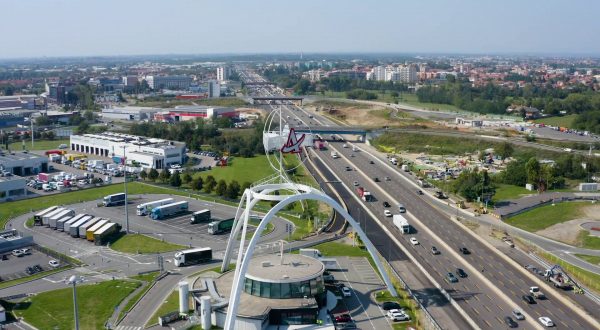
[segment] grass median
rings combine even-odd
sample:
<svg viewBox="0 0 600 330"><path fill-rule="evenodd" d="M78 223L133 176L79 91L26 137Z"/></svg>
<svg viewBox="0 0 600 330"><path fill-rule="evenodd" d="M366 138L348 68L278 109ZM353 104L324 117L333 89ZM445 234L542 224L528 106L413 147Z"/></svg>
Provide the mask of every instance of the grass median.
<svg viewBox="0 0 600 330"><path fill-rule="evenodd" d="M102 282L97 284L81 285L77 287L77 295L79 311L80 329L104 329L104 324L113 313L114 307L141 285L139 282L120 280ZM74 325L72 287L40 293L12 306L13 313L38 329L72 329Z"/></svg>
<svg viewBox="0 0 600 330"><path fill-rule="evenodd" d="M154 280L159 274L159 272L153 272L145 274L130 277L131 279L138 280L142 282L144 286L141 290L132 297L129 300L121 310L118 319L119 321L124 318L124 317L134 306L150 289Z"/></svg>
<svg viewBox="0 0 600 330"><path fill-rule="evenodd" d="M171 292L171 294L166 298L162 304L151 317L145 327L158 323L158 317L163 316L171 312L179 311L179 294L177 290Z"/></svg>
<svg viewBox="0 0 600 330"><path fill-rule="evenodd" d="M141 234L127 234L118 238L117 240L110 244L110 248L119 252L137 254L147 254L169 252L184 249L187 247L185 246L166 242Z"/></svg>
<svg viewBox="0 0 600 330"><path fill-rule="evenodd" d="M550 204L538 207L511 217L505 220L506 223L531 232L542 230L556 224L575 219L584 215L581 209L584 204L581 202L562 202L554 205Z"/></svg>

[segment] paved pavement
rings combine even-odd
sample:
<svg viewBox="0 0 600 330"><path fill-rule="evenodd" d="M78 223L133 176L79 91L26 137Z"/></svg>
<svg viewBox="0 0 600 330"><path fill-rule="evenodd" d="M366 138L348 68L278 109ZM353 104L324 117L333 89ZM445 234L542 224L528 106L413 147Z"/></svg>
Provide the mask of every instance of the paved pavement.
<svg viewBox="0 0 600 330"><path fill-rule="evenodd" d="M382 329L391 328L391 325L384 312L374 299L373 293L381 290L385 290L385 285L370 264L367 258L360 257L336 257L339 266L342 271L336 272L332 272L336 279L352 290L352 296L342 299L349 313L359 328L364 329Z"/></svg>

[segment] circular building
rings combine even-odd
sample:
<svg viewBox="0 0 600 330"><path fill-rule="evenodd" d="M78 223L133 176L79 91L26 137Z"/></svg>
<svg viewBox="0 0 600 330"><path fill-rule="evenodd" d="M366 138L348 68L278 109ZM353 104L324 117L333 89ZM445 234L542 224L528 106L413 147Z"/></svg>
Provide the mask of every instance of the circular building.
<svg viewBox="0 0 600 330"><path fill-rule="evenodd" d="M236 328L251 329L263 329L268 325L285 325L316 324L320 308L326 305L326 296L323 278L325 267L322 262L314 258L297 254L284 254L283 258L279 255L270 254L254 257L251 261L245 277L243 291L240 297L240 303L236 320ZM230 271L215 279L216 289L223 299L228 299L231 292L234 272ZM222 309L215 310L217 326L223 326L220 321L224 321L228 309L225 305Z"/></svg>

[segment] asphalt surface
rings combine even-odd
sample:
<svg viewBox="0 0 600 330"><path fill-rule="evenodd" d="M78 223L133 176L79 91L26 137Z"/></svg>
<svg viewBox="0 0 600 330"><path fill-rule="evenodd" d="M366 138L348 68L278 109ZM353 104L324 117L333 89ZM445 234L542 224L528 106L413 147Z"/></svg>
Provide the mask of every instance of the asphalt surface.
<svg viewBox="0 0 600 330"><path fill-rule="evenodd" d="M575 200L600 200L600 193L587 193L583 192L579 193L563 192L547 192L539 194L532 192L532 195L510 200L503 201L496 203L496 207L494 209L494 213L502 217L503 218L522 211L542 204L555 202L557 203L562 201Z"/></svg>
<svg viewBox="0 0 600 330"><path fill-rule="evenodd" d="M409 216L414 222L421 244L415 247L415 251L424 250L423 246L442 245L442 259L438 258L425 257L426 252L416 252L426 261L436 259L440 265L435 265L435 260L427 265L434 269L434 275L440 277L448 271L453 271L458 266L472 272L470 276L451 287L449 292L463 304L468 313L480 326L488 328L504 327L501 317L510 314L510 310L516 306L528 308L525 312L536 318L540 316L550 316L561 328L594 328L594 326L571 311L569 307L562 302L551 299L544 301L532 308L525 306L520 298L532 284L530 279L516 271L514 267L477 240L468 239L468 245L464 241L467 236L462 228L448 220L448 216L424 198L417 196L413 188L402 182L384 181L376 184L371 178L388 176L398 178L390 167L377 163L372 165L368 163L370 157L353 157L351 163L347 162L352 152L349 148L344 153L340 143L330 143L330 147L343 155L342 159L334 160L329 157L321 157L327 162L337 161L345 166L353 166L362 170L359 176L349 177L344 170L335 172L347 178L341 180L349 186L355 180L366 186L367 190L375 192L375 196L380 199L376 203L381 207L369 206L381 214L383 209L380 204L385 197L395 204L399 200L406 205L409 211ZM318 125L317 120L309 117L305 111L292 111L283 105L284 110L288 115L300 116L301 121L309 125ZM459 255L455 251L464 246L475 252L468 255ZM455 253L447 253L443 249L445 245ZM529 320L529 326L540 326ZM443 244L442 238L437 235L443 235ZM445 259L446 254L451 255Z"/></svg>

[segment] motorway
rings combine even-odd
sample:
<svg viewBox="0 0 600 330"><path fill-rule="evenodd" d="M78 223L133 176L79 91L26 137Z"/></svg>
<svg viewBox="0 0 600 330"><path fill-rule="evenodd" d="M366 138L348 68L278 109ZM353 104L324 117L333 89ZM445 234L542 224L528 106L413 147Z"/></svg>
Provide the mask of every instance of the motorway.
<svg viewBox="0 0 600 330"><path fill-rule="evenodd" d="M343 157L334 159L322 152L316 152L319 158L337 174L347 190L351 189L353 181L357 181L376 196L378 202L364 203L363 208L380 219L365 220L365 225L371 228L382 227L387 228L388 233L395 230L390 222L383 217L382 201L386 200L393 205L402 202L408 209L408 216L418 233L409 236L416 236L422 244L413 247L408 241L407 235L394 234L396 244L401 244L413 254L436 281L442 285L476 323L483 328L491 328L505 327L502 318L509 315L511 310L516 306L529 316L526 323L521 322L521 326L528 328L540 328L537 317L546 316L552 318L559 328L580 329L593 329L598 327L598 323L590 317L576 313L572 307L553 294L550 298L533 305L528 305L521 300L521 295L526 294L530 286L539 284L540 280L531 278L487 246L469 235L466 230L449 220L448 216L426 197L417 196L414 188L406 183L397 172L385 163L364 152L354 152L349 148L342 148L342 142L329 142L329 150L335 150ZM334 124L298 108L281 106L285 114L298 118L304 125L334 126ZM446 273L455 271L456 267L464 268L469 275L454 285L443 282ZM442 251L442 255L434 256L428 250L433 244ZM466 247L473 252L467 256L457 253L459 247ZM373 177L381 178L379 183L374 182ZM345 171L346 166L352 167L353 171ZM386 176L392 179L389 181L383 180Z"/></svg>

